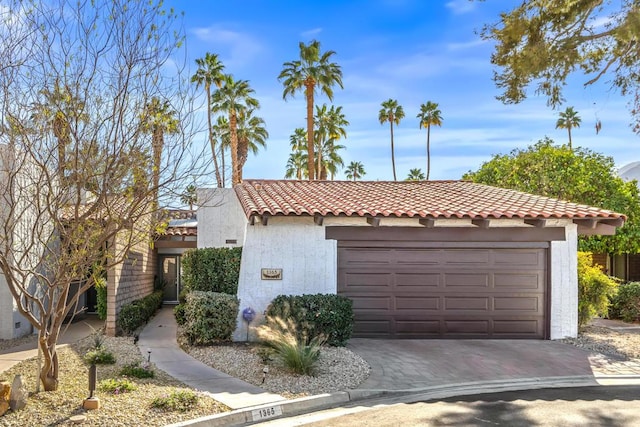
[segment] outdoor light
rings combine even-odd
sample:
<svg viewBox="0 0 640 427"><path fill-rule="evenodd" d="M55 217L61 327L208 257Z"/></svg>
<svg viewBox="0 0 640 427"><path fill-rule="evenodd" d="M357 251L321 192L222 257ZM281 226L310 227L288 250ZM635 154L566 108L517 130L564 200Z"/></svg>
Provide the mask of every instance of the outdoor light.
<svg viewBox="0 0 640 427"><path fill-rule="evenodd" d="M266 379L266 376L269 371L268 365L267 367L266 365L263 369L263 376L262 383L263 385Z"/></svg>
<svg viewBox="0 0 640 427"><path fill-rule="evenodd" d="M86 410L94 410L99 409L100 405L100 401L94 394L96 389L97 377L97 367L95 364L91 364L89 370L89 392L90 394L88 398L84 399L83 404L83 408Z"/></svg>
<svg viewBox="0 0 640 427"><path fill-rule="evenodd" d="M150 363L150 359L152 350L149 348L147 349L148 357L147 362Z"/></svg>
<svg viewBox="0 0 640 427"><path fill-rule="evenodd" d="M247 336L246 340L249 341L249 326L251 322L255 319L256 313L254 309L250 307L248 307L243 310L242 315L242 316L244 320L247 324Z"/></svg>

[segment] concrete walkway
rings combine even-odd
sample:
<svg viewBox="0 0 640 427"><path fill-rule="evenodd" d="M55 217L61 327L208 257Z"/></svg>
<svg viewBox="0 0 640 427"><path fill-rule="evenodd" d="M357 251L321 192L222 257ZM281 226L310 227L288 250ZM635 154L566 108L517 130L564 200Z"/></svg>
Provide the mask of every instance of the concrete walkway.
<svg viewBox="0 0 640 427"><path fill-rule="evenodd" d="M85 319L76 321L68 326L63 326L57 348L62 348L69 344L89 336L92 332L104 326L104 321L99 320L96 315L88 315ZM19 346L13 347L0 351L0 373L4 372L20 362L37 356L38 353L37 348L36 336L33 341Z"/></svg>
<svg viewBox="0 0 640 427"><path fill-rule="evenodd" d="M176 340L177 326L172 308L163 308L154 316L139 335L138 345L142 354L146 358L151 350L151 360L157 367L190 387L207 393L215 399L233 409L237 409L283 401L285 398L279 395L267 392L260 388L212 368L195 359L183 351L178 345Z"/></svg>

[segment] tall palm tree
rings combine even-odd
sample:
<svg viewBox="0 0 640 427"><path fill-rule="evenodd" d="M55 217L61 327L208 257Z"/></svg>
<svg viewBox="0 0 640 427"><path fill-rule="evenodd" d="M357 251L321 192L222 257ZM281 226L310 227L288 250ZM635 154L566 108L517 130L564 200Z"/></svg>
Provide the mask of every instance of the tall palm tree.
<svg viewBox="0 0 640 427"><path fill-rule="evenodd" d="M191 83L196 83L196 87L204 86L207 103L207 115L209 136L209 140L212 152L215 176L219 187L224 187L224 180L220 172L220 168L218 164L218 156L212 121L211 98L211 85L215 85L219 89L224 81L224 73L223 75L224 66L220 61L217 54L212 54L207 52L204 58L199 58L195 60L198 67L195 73L191 78Z"/></svg>
<svg viewBox="0 0 640 427"><path fill-rule="evenodd" d="M360 162L353 161L347 166L346 170L346 178L350 180L356 181L366 175L363 164Z"/></svg>
<svg viewBox="0 0 640 427"><path fill-rule="evenodd" d="M418 168L413 168L415 169L410 169L410 170L406 179L404 180L409 181L418 181L425 180L425 174Z"/></svg>
<svg viewBox="0 0 640 427"><path fill-rule="evenodd" d="M319 179L326 180L329 174L331 180L333 180L337 171L345 165L342 158L338 153L339 150L344 150L346 146L335 144L332 140L328 140L317 152L318 156L321 156L323 160L319 170Z"/></svg>
<svg viewBox="0 0 640 427"><path fill-rule="evenodd" d="M299 180L308 177L308 171L307 154L302 151L295 151L290 154L286 167L285 178L290 179L294 177Z"/></svg>
<svg viewBox="0 0 640 427"><path fill-rule="evenodd" d="M197 189L195 184L189 184L186 188L182 195L180 197L181 202L189 206L189 210L193 210L193 206L197 203Z"/></svg>
<svg viewBox="0 0 640 427"><path fill-rule="evenodd" d="M152 167L152 183L154 195L154 202L157 202L157 198L160 180L161 161L165 135L174 134L178 133L178 121L175 117L177 113L171 109L170 103L166 100L162 101L157 97L153 97L150 102L146 105L141 118L141 125L144 132L152 134L152 156L153 160Z"/></svg>
<svg viewBox="0 0 640 427"><path fill-rule="evenodd" d="M379 112L379 120L381 124L388 122L390 123L391 147L391 153L393 176L394 181L397 181L396 175L394 145L394 139L393 126L394 124L399 125L400 121L405 115L402 106L398 105L397 100L390 99L381 103L382 108Z"/></svg>
<svg viewBox="0 0 640 427"><path fill-rule="evenodd" d="M442 121L441 112L438 108L438 104L430 101L426 102L428 103L420 105L420 113L416 116L419 120L419 128L427 127L427 159L426 180L429 180L430 172L430 129L432 125L437 126L442 126Z"/></svg>
<svg viewBox="0 0 640 427"><path fill-rule="evenodd" d="M573 107L567 107L565 111L559 113L559 117L556 124L556 128L567 129L568 133L569 143L569 149L572 150L572 144L571 129L580 127L581 119L576 112Z"/></svg>
<svg viewBox="0 0 640 427"><path fill-rule="evenodd" d="M290 136L290 143L292 151L299 151L306 150L307 138L306 131L302 128L296 128Z"/></svg>
<svg viewBox="0 0 640 427"><path fill-rule="evenodd" d="M323 155L325 151L332 152L331 146L342 137L346 138L347 135L345 127L350 124L346 119L341 106L336 107L332 105L329 109L325 103L322 107L316 106L316 114L314 122L317 127L317 131L315 134L316 145L315 149L318 154L316 158L316 167L315 176L325 180L326 174L324 178L322 176Z"/></svg>
<svg viewBox="0 0 640 427"><path fill-rule="evenodd" d="M255 92L249 85L247 80L234 80L231 75L226 75L223 86L214 92L212 96L212 111L217 112L226 112L228 115L230 135L230 145L232 169L232 186L240 183L239 163L238 154L238 116L248 109L254 108L255 109L259 108L259 101L250 95Z"/></svg>
<svg viewBox="0 0 640 427"><path fill-rule="evenodd" d="M329 100L333 100L333 86L337 84L341 88L343 88L341 67L337 64L330 61L335 52L329 51L321 53L319 41L313 40L306 46L303 42L299 42L300 58L283 64L283 69L278 78L284 85L283 98L285 99L299 91L303 91L306 97L307 117L307 145L309 180L315 179L314 172L314 121L313 112L315 91L318 89L327 96Z"/></svg>
<svg viewBox="0 0 640 427"><path fill-rule="evenodd" d="M249 151L256 155L260 147L265 147L267 139L269 135L266 129L264 119L253 115L255 109L250 108L245 110L241 110L238 115L237 125L238 145L239 179L242 180L243 176L243 168L247 160ZM218 121L215 127L221 138L221 146L229 149L231 140L230 135L230 129L228 120L221 116Z"/></svg>

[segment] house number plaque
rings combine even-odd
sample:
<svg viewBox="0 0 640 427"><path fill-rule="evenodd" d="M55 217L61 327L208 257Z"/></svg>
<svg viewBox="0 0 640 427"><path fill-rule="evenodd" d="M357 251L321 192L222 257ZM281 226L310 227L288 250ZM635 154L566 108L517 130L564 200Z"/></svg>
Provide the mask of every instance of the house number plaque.
<svg viewBox="0 0 640 427"><path fill-rule="evenodd" d="M261 279L264 280L282 280L282 269L268 268L264 268L262 269L261 270Z"/></svg>

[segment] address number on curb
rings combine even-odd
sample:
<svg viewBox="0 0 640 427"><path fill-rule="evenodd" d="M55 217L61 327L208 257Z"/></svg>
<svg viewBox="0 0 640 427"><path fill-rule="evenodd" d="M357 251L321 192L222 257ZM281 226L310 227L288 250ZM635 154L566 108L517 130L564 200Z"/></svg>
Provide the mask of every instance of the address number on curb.
<svg viewBox="0 0 640 427"><path fill-rule="evenodd" d="M281 406L274 406L272 407L268 407L257 409L252 411L252 417L253 421L265 420L271 418L282 415L282 410Z"/></svg>

